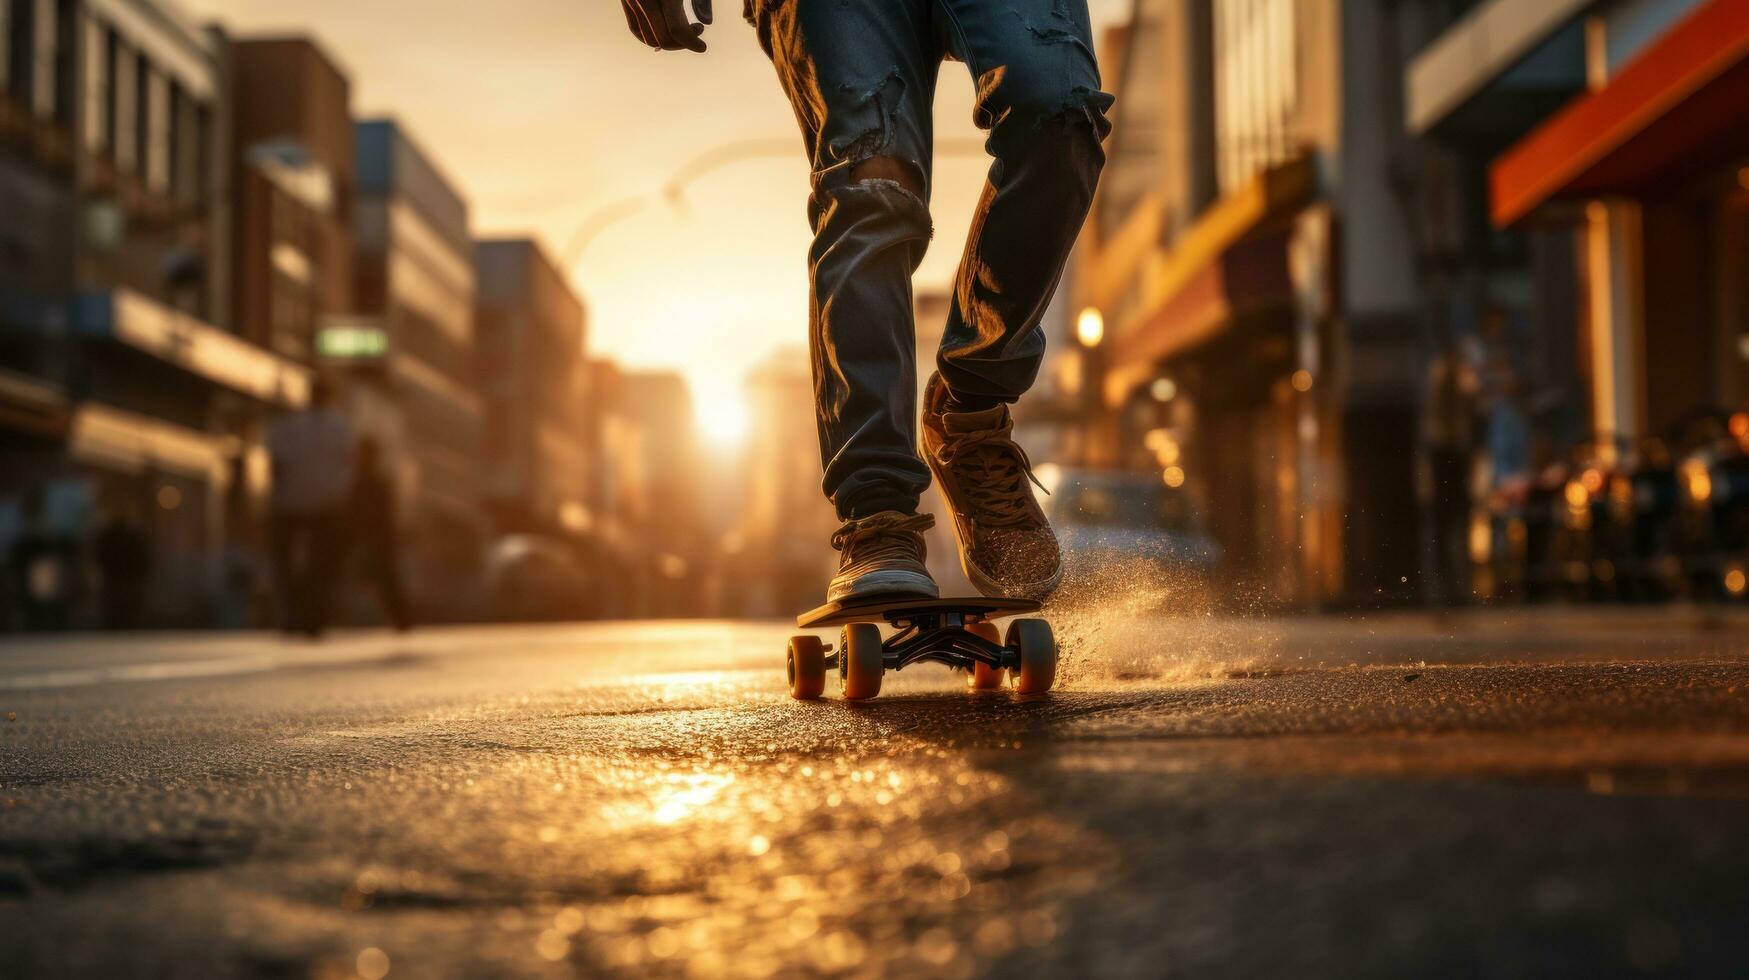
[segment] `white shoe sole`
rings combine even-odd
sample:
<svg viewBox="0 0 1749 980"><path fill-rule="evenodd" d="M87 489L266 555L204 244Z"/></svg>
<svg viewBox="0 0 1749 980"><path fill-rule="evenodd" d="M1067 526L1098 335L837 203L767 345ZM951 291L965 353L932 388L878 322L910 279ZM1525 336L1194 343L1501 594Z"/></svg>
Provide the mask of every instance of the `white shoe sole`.
<svg viewBox="0 0 1749 980"><path fill-rule="evenodd" d="M841 584L836 583L828 590L827 601L834 602L852 599L872 598L886 595L929 598L937 598L939 594L938 586L928 574L902 570L889 570L868 573Z"/></svg>

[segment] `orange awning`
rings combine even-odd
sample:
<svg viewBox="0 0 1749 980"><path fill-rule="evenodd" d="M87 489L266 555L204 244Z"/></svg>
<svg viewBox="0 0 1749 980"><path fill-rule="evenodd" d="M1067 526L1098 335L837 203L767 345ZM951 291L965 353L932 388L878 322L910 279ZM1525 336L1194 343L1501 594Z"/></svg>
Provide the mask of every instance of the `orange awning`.
<svg viewBox="0 0 1749 980"><path fill-rule="evenodd" d="M1241 241L1212 259L1180 289L1154 309L1122 347L1122 362L1152 366L1160 359L1185 351L1214 337L1234 321L1249 316L1293 309L1294 295L1288 256L1290 230L1282 228Z"/></svg>
<svg viewBox="0 0 1749 980"><path fill-rule="evenodd" d="M1494 223L1502 228L1520 220L1544 202L1555 198L1641 193L1727 163L1749 149L1749 0L1709 0L1635 57L1605 87L1578 98L1495 160L1491 168L1491 210Z"/></svg>

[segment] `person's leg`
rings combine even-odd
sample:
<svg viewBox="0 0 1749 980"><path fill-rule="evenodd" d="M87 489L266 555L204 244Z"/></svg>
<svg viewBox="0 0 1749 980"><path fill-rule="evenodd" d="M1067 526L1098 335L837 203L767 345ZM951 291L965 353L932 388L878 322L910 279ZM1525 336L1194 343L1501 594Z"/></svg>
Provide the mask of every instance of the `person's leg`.
<svg viewBox="0 0 1749 980"><path fill-rule="evenodd" d="M994 158L961 261L935 374L924 393L923 448L950 510L964 572L982 593L1042 599L1055 590L1064 575L1060 545L1032 491L1030 461L1012 438L1013 421L1007 409L1035 380L1046 344L1040 322L1089 207L1104 159L1100 144L1109 127L1104 114L1112 98L1099 90L1085 0L938 0L954 52L970 67L977 85L976 123L991 132L986 147Z"/></svg>
<svg viewBox="0 0 1749 980"><path fill-rule="evenodd" d="M279 624L282 632L291 633L301 629L303 622L301 568L299 557L298 523L296 518L287 514L275 514L271 519L271 562Z"/></svg>
<svg viewBox="0 0 1749 980"><path fill-rule="evenodd" d="M370 552L368 560L371 565L370 573L374 579L382 602L392 624L396 629L403 632L411 629L412 624L401 585L397 560L398 546L393 537L384 535L366 546Z"/></svg>
<svg viewBox="0 0 1749 980"><path fill-rule="evenodd" d="M912 513L930 477L915 448L915 349L911 279L930 239L929 192L932 99L940 57L933 30L933 0L755 0L752 17L798 118L813 169L809 216L815 239L810 250L810 341L825 490L843 520L866 518L880 512Z"/></svg>
<svg viewBox="0 0 1749 980"><path fill-rule="evenodd" d="M986 147L994 158L961 262L937 365L954 409L975 412L1017 400L1034 382L1046 347L1040 321L1087 214L1104 160L1101 143L1111 128L1105 114L1114 99L1102 91L1085 0L938 0L947 19L954 52L971 70L978 92L974 121L990 133Z"/></svg>
<svg viewBox="0 0 1749 980"><path fill-rule="evenodd" d="M312 635L320 636L329 626L334 594L341 578L351 549L345 514L338 508L311 516L307 565L310 577L307 596L309 615L306 627Z"/></svg>
<svg viewBox="0 0 1749 980"><path fill-rule="evenodd" d="M931 104L940 61L932 0L755 0L751 16L795 111L812 164L809 328L824 489L844 523L831 541L840 554L839 570L826 589L829 601L885 595L937 595L925 563L924 533L933 519L914 513L930 475L916 448L915 348L911 280L930 239Z"/></svg>

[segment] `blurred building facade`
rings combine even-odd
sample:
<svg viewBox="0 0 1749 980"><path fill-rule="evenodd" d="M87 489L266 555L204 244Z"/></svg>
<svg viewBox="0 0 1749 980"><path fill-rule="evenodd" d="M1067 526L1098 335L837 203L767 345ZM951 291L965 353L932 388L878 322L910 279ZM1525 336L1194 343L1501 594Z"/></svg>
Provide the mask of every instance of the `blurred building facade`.
<svg viewBox="0 0 1749 980"><path fill-rule="evenodd" d="M358 319L345 327L356 336L382 336L382 356L377 367L354 373L349 406L361 430L389 447L388 458L398 461L397 480L408 537L410 590L420 618L446 620L482 615L479 584L489 528L481 507L481 452L485 415L477 371L474 323L475 277L468 207L462 196L400 124L388 119L360 121L355 128L357 199L354 204L355 304Z"/></svg>
<svg viewBox="0 0 1749 980"><path fill-rule="evenodd" d="M1247 599L1321 602L1348 596L1368 601L1404 599L1417 572L1413 482L1420 312L1404 218L1393 195L1391 74L1378 45L1386 4L1324 0L1143 0L1129 29L1114 38L1106 65L1120 98L1107 175L1080 252L1076 305L1093 311L1103 328L1083 355L1082 376L1097 420L1085 454L1090 463L1155 468L1205 503L1232 592Z"/></svg>
<svg viewBox="0 0 1749 980"><path fill-rule="evenodd" d="M301 363L313 363L318 355L318 333L325 319L353 312L353 203L356 192L354 139L349 79L319 45L307 38L241 38L228 44L235 116L232 160L237 232L234 237L233 317L240 333L256 344Z"/></svg>
<svg viewBox="0 0 1749 980"><path fill-rule="evenodd" d="M221 35L232 114L225 166L229 168L234 232L230 237L231 322L238 334L257 346L318 373L323 370L320 340L325 324L353 310L352 204L356 185L350 81L333 59L314 41L304 37L234 38ZM270 546L268 504L271 468L263 442L266 415L258 417L243 471L244 492L233 494L227 517L227 542L233 556L268 554ZM266 569L258 566L246 583L250 597L247 620L264 621L271 617Z"/></svg>
<svg viewBox="0 0 1749 980"><path fill-rule="evenodd" d="M693 401L685 379L677 372L625 370L605 360L590 361L585 429L594 452L589 494L604 566L616 570L615 580L601 584L606 605L627 617L692 616L711 610L710 575L719 541L706 531L701 506L702 495L712 492L712 480L705 477L695 424Z"/></svg>
<svg viewBox="0 0 1749 980"><path fill-rule="evenodd" d="M1746 585L1742 473L1749 448L1749 278L1749 54L1749 5L1727 0L1616 0L1596 3L1482 4L1440 30L1404 68L1405 125L1461 178L1450 195L1471 251L1479 241L1510 242L1518 262L1488 276L1490 291L1516 325L1482 361L1484 381L1505 371L1519 382L1488 414L1486 466L1479 468L1472 550L1483 592L1622 598L1744 596Z"/></svg>
<svg viewBox="0 0 1749 980"><path fill-rule="evenodd" d="M308 392L308 367L239 335L233 317L229 246L234 230L228 149L233 111L225 39L144 0L7 0L0 8L4 55L0 62L0 304L0 344L5 374L3 517L0 538L12 543L28 532L77 543L88 528L125 525L149 556L137 622L175 625L236 620L238 597L224 560L229 502L246 487L248 454L267 412L302 403ZM79 567L59 587L67 595L106 582ZM13 589L30 588L30 581L9 575Z"/></svg>
<svg viewBox="0 0 1749 980"><path fill-rule="evenodd" d="M561 272L529 241L473 242L466 198L400 125L390 120L354 121L347 73L310 37L237 37L195 24L157 0L0 0L0 461L0 627L258 626L273 622L266 559L270 471L262 441L274 415L305 405L317 374L333 379L359 435L379 442L398 496L404 567L419 620L483 619L496 586L545 588L536 616L695 615L717 608L708 588L718 543L700 507L703 468L687 386L679 374L625 371L585 359L585 311ZM103 609L109 555L121 555L146 599L136 614L111 618ZM493 541L521 533L536 545L502 582ZM563 590L548 572L564 565Z"/></svg>
<svg viewBox="0 0 1749 980"><path fill-rule="evenodd" d="M746 382L750 421L743 471L746 485L739 517L724 546L724 612L746 616L791 617L824 601L825 586L836 569L836 553L829 548L830 537L840 522L821 492L821 471L811 369L805 348L783 348L752 370Z"/></svg>
<svg viewBox="0 0 1749 980"><path fill-rule="evenodd" d="M475 351L486 418L482 458L484 465L483 494L499 528L562 534L586 531L592 519L585 503L589 449L582 424L587 401L583 363L585 319L583 304L537 242L527 239L477 241L473 250L476 275Z"/></svg>
<svg viewBox="0 0 1749 980"><path fill-rule="evenodd" d="M1540 523L1553 522L1561 575L1607 580L1658 532L1628 499L1656 492L1639 471L1703 419L1726 455L1742 451L1745 403L1742 275L1748 6L1728 0L1562 0L1533 4L1501 0L1139 0L1131 23L1107 39L1108 84L1120 94L1107 171L1069 286L1084 330L1066 326L1048 373L1081 388L1084 423L1065 448L1076 461L1156 470L1200 499L1225 556L1228 586L1240 597L1312 605L1459 600L1500 593L1497 574L1476 574L1498 550L1536 550ZM1525 497L1552 479L1552 519ZM1716 514L1708 518L1715 549L1731 535ZM1619 475L1616 516L1603 506ZM1501 506L1536 511L1498 519Z"/></svg>

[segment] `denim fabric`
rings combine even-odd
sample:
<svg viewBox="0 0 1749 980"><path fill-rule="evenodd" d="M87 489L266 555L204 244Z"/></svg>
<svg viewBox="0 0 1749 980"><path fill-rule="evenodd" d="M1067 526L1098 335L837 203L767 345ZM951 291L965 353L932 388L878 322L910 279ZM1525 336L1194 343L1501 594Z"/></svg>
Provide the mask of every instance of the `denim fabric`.
<svg viewBox="0 0 1749 980"><path fill-rule="evenodd" d="M1039 322L1089 207L1101 168L1111 96L1101 91L1085 0L749 0L747 12L795 110L812 164L809 325L825 491L845 519L889 509L912 512L930 476L916 449L915 345L911 280L932 235L929 213L933 96L940 63L949 56L967 64L976 85L975 123L989 133L985 147L993 159L957 275L938 365L956 407L971 411L1017 400L1036 378L1046 343ZM921 195L892 180L856 179L853 169L876 157L897 161Z"/></svg>

